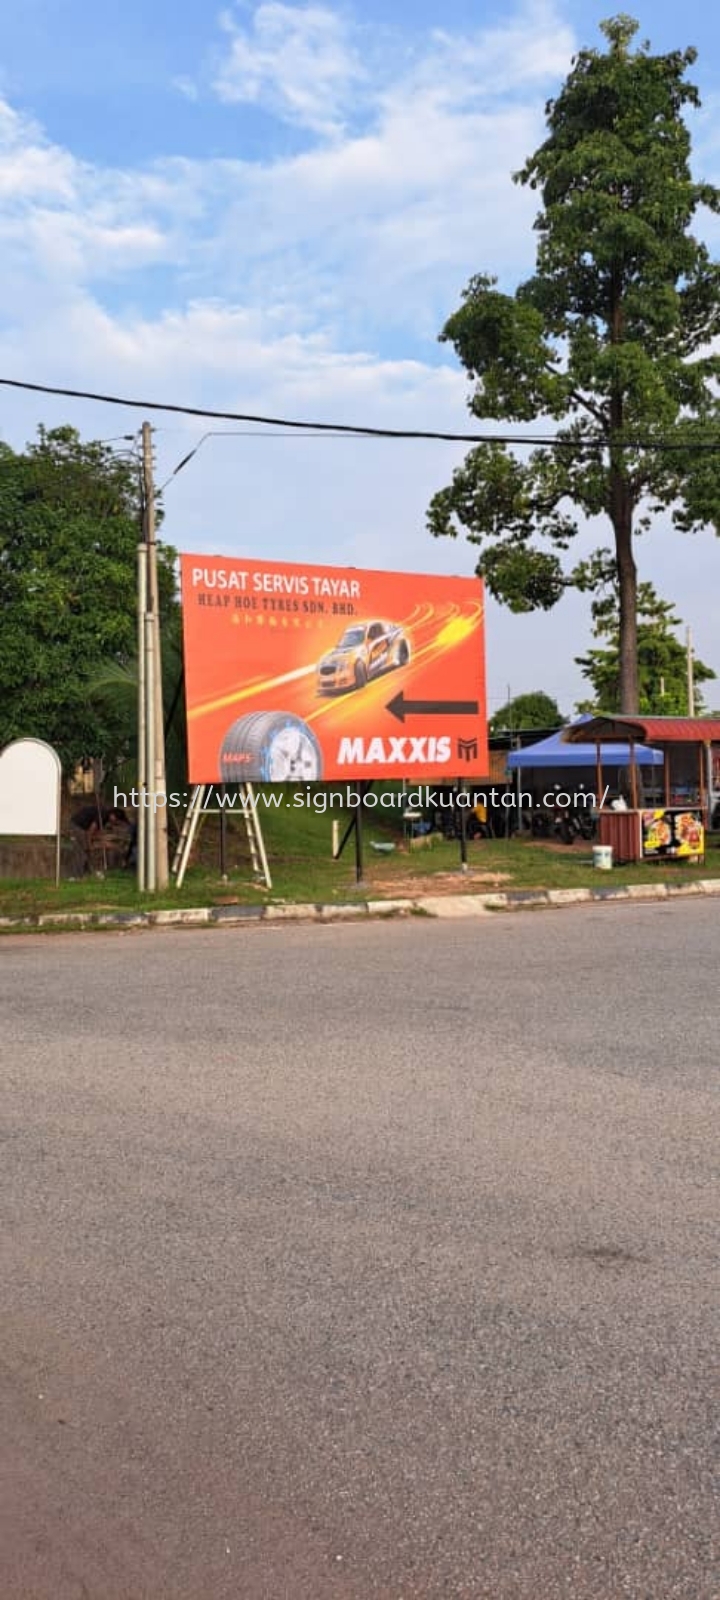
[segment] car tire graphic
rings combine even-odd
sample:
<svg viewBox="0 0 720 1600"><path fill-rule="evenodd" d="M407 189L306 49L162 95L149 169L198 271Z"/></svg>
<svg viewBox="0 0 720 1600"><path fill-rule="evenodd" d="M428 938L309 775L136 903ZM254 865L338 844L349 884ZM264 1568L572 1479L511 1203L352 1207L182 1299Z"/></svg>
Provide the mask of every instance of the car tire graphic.
<svg viewBox="0 0 720 1600"><path fill-rule="evenodd" d="M362 661L357 661L354 670L355 687L358 689L364 687L367 682L367 669L365 665Z"/></svg>
<svg viewBox="0 0 720 1600"><path fill-rule="evenodd" d="M410 659L410 651L409 646L406 640L402 639L399 643L396 653L396 665L400 668L407 666Z"/></svg>
<svg viewBox="0 0 720 1600"><path fill-rule="evenodd" d="M223 783L259 782L320 781L322 777L322 751L315 735L305 722L291 712L251 712L232 724L223 738L219 756L220 778Z"/></svg>

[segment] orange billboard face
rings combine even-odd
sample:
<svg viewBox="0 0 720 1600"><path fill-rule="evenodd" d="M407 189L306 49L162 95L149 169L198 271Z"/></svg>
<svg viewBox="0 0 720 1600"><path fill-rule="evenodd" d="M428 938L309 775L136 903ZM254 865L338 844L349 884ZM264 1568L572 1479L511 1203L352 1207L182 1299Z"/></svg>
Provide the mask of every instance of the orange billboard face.
<svg viewBox="0 0 720 1600"><path fill-rule="evenodd" d="M189 780L194 783L276 782L486 776L488 766L485 685L483 592L480 579L463 579L186 555L181 558L185 669L189 751Z"/></svg>

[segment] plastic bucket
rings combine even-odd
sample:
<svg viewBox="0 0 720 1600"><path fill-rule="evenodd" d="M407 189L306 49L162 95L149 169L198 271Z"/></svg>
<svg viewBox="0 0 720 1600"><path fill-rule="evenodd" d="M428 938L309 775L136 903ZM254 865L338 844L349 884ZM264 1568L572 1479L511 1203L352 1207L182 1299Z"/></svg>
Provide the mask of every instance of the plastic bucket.
<svg viewBox="0 0 720 1600"><path fill-rule="evenodd" d="M613 851L612 846L602 845L595 845L593 848L593 867L602 870L611 870L613 865Z"/></svg>

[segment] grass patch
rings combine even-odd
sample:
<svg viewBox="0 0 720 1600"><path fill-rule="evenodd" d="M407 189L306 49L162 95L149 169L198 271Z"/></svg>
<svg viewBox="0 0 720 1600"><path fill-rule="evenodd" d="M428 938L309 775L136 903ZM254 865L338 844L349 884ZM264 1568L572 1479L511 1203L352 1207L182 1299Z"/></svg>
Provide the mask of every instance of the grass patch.
<svg viewBox="0 0 720 1600"><path fill-rule="evenodd" d="M0 878L0 917L31 917L79 911L93 912L214 906L231 903L260 906L268 901L348 903L362 899L407 898L428 893L489 893L514 889L605 888L627 885L691 884L704 877L720 877L720 837L711 835L704 864L693 867L670 863L640 863L603 873L592 867L592 847L585 843L564 847L527 838L468 842L468 872L461 872L459 843L434 837L431 849L410 850L403 834L399 811L366 814L363 826L363 884L356 884L354 844L351 838L340 861L332 860L332 818L336 818L342 836L350 814L286 806L261 812L273 886L270 892L253 880L244 825L235 815L226 828L228 881L219 874L219 819L209 816L203 824L194 861L179 892L172 883L163 895L139 895L132 871L111 871L103 878L63 879L57 888L48 878ZM393 853L374 853L371 840L396 844Z"/></svg>

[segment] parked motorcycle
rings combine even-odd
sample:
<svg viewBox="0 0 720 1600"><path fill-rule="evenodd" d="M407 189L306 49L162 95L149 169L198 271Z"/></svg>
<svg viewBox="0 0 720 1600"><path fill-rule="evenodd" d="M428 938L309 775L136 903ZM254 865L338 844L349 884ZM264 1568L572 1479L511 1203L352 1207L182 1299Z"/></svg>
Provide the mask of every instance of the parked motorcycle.
<svg viewBox="0 0 720 1600"><path fill-rule="evenodd" d="M597 826L595 816L590 809L581 805L576 807L568 807L560 819L559 830L560 836L564 843L572 844L577 837L590 842L596 836Z"/></svg>
<svg viewBox="0 0 720 1600"><path fill-rule="evenodd" d="M561 842L570 845L579 837L590 842L595 836L597 827L594 811L580 801L575 804L560 804L557 797L562 791L557 783L554 787L554 798L543 808L532 813L531 830L533 836L540 838L558 838Z"/></svg>

